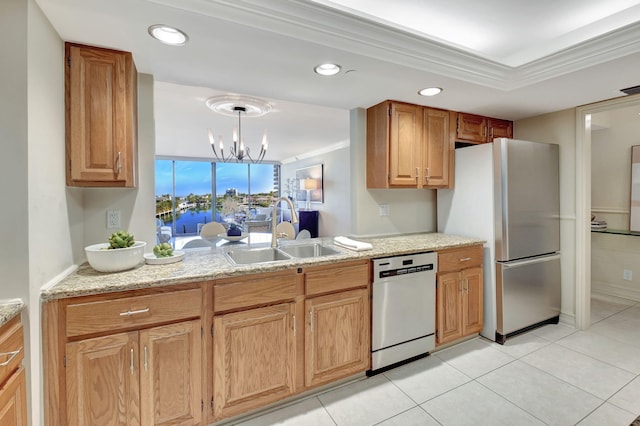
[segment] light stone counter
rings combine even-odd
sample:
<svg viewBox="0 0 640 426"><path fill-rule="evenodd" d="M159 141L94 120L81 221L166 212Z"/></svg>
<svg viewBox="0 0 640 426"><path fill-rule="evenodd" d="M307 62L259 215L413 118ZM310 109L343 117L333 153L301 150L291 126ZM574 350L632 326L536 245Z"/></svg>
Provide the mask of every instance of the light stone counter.
<svg viewBox="0 0 640 426"><path fill-rule="evenodd" d="M333 245L333 238L320 238L301 241L289 241L282 244L299 244L318 242L336 249L340 254L304 259L295 258L290 260L246 265L231 265L222 254L225 247L265 247L269 244L251 244L237 243L223 247L186 249L183 261L165 265L153 265L143 264L132 270L115 273L99 273L84 262L76 271L54 286L40 293L42 300L49 300L104 293L156 287L258 273L282 270L313 265L321 265L350 260L375 258L460 247L484 243L479 239L436 233L424 233L374 238L357 238L357 240L372 243L373 249L357 252Z"/></svg>
<svg viewBox="0 0 640 426"><path fill-rule="evenodd" d="M7 323L16 316L19 315L24 308L24 303L19 300L8 302L0 303L0 327L4 326Z"/></svg>

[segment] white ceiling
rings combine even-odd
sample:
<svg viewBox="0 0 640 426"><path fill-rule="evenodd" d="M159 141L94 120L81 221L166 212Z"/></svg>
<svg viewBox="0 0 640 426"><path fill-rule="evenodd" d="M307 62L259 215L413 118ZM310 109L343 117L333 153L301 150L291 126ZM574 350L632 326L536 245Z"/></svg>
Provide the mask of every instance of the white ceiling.
<svg viewBox="0 0 640 426"><path fill-rule="evenodd" d="M337 1L239 0L36 0L63 40L132 51L138 71L155 76L156 145L159 154L205 157L211 154L205 131L209 126L229 140L235 120L207 111L203 100L212 95L231 93L263 98L274 104L275 111L264 117L242 121L246 144L257 148L264 128L268 129L270 141L268 160L289 159L332 146L343 146L349 138L348 110L358 107L366 108L387 98L514 120L620 96L619 89L640 84L640 1L622 0L455 0L341 0ZM146 27L160 22L183 29L191 39L184 47L165 46L148 36ZM341 64L344 72L334 77L322 77L311 71L314 66L327 60ZM444 93L430 99L416 95L419 89L429 86L443 87Z"/></svg>

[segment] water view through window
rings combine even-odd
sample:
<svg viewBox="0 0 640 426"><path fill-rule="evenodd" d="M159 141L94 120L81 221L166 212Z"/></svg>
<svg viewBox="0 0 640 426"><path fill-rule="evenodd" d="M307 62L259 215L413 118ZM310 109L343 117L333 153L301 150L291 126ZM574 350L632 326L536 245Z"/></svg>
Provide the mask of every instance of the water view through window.
<svg viewBox="0 0 640 426"><path fill-rule="evenodd" d="M205 161L163 160L158 159L155 163L156 181L156 222L158 229L158 241L170 241L176 237L197 235L201 226L212 221L227 223L233 222L242 226L245 220L254 218L260 209L269 207L275 198L279 197L279 164L218 163Z"/></svg>

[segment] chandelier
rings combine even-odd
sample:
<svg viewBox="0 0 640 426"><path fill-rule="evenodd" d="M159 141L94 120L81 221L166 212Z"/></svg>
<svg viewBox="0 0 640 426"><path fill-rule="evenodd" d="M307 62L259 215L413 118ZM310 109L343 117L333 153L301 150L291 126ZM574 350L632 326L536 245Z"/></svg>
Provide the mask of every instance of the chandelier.
<svg viewBox="0 0 640 426"><path fill-rule="evenodd" d="M242 96L225 95L208 98L205 102L208 108L223 115L232 116L237 116L238 122L237 126L234 126L231 145L225 150L222 136L218 136L217 151L215 136L211 128L208 129L208 137L213 152L218 162L243 162L246 158L252 163L260 163L265 157L268 146L268 140L266 130L263 135L259 153L254 157L252 157L250 148L246 146L242 134L242 117L256 117L264 115L268 113L272 110L272 106L268 102L257 99Z"/></svg>

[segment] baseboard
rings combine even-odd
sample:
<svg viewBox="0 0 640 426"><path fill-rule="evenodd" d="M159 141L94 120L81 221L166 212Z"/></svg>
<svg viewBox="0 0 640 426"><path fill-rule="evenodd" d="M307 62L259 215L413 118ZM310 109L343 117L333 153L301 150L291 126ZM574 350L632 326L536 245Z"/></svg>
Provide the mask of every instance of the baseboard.
<svg viewBox="0 0 640 426"><path fill-rule="evenodd" d="M634 300L623 297L616 296L595 291L592 290L591 296L593 300L594 299L595 299L607 302L618 303L624 303L624 301L631 301L635 302Z"/></svg>
<svg viewBox="0 0 640 426"><path fill-rule="evenodd" d="M604 282L592 281L592 294L597 293L601 297L607 296L621 298L636 301L640 301L640 288L636 290L632 288L626 287L622 287L618 285L613 284Z"/></svg>
<svg viewBox="0 0 640 426"><path fill-rule="evenodd" d="M576 325L576 319L575 314L573 314L561 313L559 317L559 324L561 325L568 326L573 328L577 328Z"/></svg>

